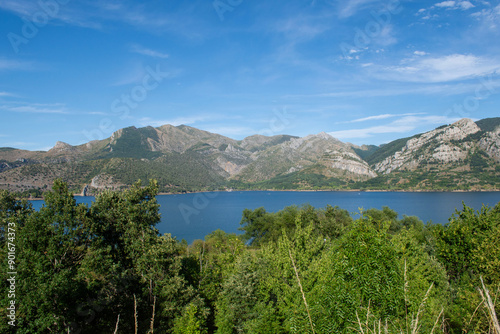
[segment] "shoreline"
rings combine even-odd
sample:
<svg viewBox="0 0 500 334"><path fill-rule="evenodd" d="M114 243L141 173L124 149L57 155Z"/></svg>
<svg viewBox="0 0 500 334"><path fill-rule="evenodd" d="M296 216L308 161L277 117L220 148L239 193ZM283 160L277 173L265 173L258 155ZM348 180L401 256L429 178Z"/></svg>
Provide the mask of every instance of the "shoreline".
<svg viewBox="0 0 500 334"><path fill-rule="evenodd" d="M241 189L243 190L234 189L230 191L226 190L214 190L210 191L206 190L182 192L159 192L158 195L182 195L204 193L243 192L249 192L253 191L258 192L368 192L382 192L421 193L467 193L500 192L500 189L465 190L425 190L421 189L413 190L395 190L359 189L320 189L316 190L310 189L303 189L299 190L295 189ZM43 201L45 198L34 197L32 198L17 198L20 199L25 199L29 201ZM74 193L73 197L96 197L94 196L85 196L80 193Z"/></svg>
<svg viewBox="0 0 500 334"><path fill-rule="evenodd" d="M470 193L493 192L500 192L500 189L494 189L488 190L484 189L478 190L422 190L424 189L416 190L389 190L363 189L365 190L357 189L317 189L319 190L305 189L300 190L294 189L246 189L242 190L234 189L232 191L222 190L216 190L210 191L206 190L202 191L194 191L178 193L172 192L159 192L158 195L175 195L192 194L201 193L224 192L245 192L256 191L265 192L397 192L420 193L426 193L424 192L435 193L439 192L442 193Z"/></svg>

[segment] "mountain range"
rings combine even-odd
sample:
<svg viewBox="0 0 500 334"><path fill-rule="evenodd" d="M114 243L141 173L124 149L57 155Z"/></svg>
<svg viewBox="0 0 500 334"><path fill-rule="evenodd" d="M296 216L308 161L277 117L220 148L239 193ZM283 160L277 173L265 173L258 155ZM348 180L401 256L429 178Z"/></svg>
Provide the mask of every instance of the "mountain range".
<svg viewBox="0 0 500 334"><path fill-rule="evenodd" d="M54 179L62 178L75 193L94 194L104 189L120 189L128 187L139 179L158 179L161 192L179 192L230 189L293 189L314 190L320 189L353 190L500 190L500 118L490 118L475 122L469 119L462 119L452 124L441 126L431 131L378 146L372 145L358 146L341 141L324 132L304 137L285 135L268 136L256 135L237 140L184 125L136 128L130 127L118 130L108 138L76 146L60 142L48 151L29 151L12 148L0 148L0 188L20 193L38 194L51 186Z"/></svg>

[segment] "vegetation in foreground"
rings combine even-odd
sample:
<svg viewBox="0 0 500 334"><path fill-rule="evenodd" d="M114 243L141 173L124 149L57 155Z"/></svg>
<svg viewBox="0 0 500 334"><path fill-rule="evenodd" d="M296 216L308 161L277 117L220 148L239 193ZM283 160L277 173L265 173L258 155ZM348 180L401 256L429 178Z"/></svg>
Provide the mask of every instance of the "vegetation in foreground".
<svg viewBox="0 0 500 334"><path fill-rule="evenodd" d="M497 317L500 286L500 203L493 208L484 207L478 212L465 206L454 214L447 225L425 225L416 217L398 218L398 214L389 208L364 210L356 220L340 207L288 207L276 213L267 212L262 208L244 211L241 223L242 235L228 234L219 230L189 245L167 235L160 236L155 226L160 220L156 198L158 186L154 180L144 187L139 183L124 192L103 192L91 207L77 204L65 184L58 180L45 195L45 206L37 212L25 201L20 201L7 191L0 192L0 255L2 292L0 296L0 333L499 333ZM15 299L15 327L9 325L8 306ZM15 298L7 292L12 289L9 266L15 266Z"/></svg>

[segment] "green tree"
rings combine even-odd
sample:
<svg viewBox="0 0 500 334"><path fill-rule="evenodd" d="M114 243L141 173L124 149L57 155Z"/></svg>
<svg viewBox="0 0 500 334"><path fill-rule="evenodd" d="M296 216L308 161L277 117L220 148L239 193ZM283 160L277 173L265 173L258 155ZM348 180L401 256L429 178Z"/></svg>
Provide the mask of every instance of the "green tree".
<svg viewBox="0 0 500 334"><path fill-rule="evenodd" d="M254 311L254 307L258 301L258 295L257 291L260 280L258 266L255 260L255 256L246 253L245 256L240 257L236 264L234 272L222 285L222 289L218 297L216 304L217 313L216 318L217 333L240 333L245 332L245 323L256 318L260 315Z"/></svg>
<svg viewBox="0 0 500 334"><path fill-rule="evenodd" d="M198 309L196 305L190 303L185 309L182 315L175 320L173 331L174 334L200 334L206 332L202 328L198 313Z"/></svg>
<svg viewBox="0 0 500 334"><path fill-rule="evenodd" d="M25 202L20 202L7 192L0 193L1 241L1 263L6 264L5 230L10 222L16 225L16 263L18 274L16 283L17 333L49 333L78 332L82 333L113 332L118 323L120 333L145 332L152 328L160 332L171 333L176 317L181 316L185 305L194 304L203 320L207 313L202 300L181 274L183 246L169 235L159 236L155 226L160 220L156 198L158 186L153 180L147 187L138 183L128 190L120 193L107 191L98 196L90 209L85 205L77 204L64 182L56 180L51 191L45 194L45 204L37 213ZM3 305L7 305L6 297L2 294ZM3 332L9 331L3 322ZM3 280L2 287L7 287Z"/></svg>
<svg viewBox="0 0 500 334"><path fill-rule="evenodd" d="M445 226L437 226L434 230L438 257L444 265L451 279L452 293L452 308L450 314L452 328L457 331L464 330L474 330L479 333L488 332L489 328L489 319L476 312L476 308L482 302L476 290L481 286L480 276L483 276L486 284L493 288L489 290L495 291L500 284L500 251L498 246L500 239L500 203L493 208L483 206L478 212L464 204L462 210L456 212ZM497 305L497 314L500 311Z"/></svg>
<svg viewBox="0 0 500 334"><path fill-rule="evenodd" d="M170 331L176 318L181 314L182 308L196 297L194 291L180 274L182 249L180 244L168 234L160 237L155 226L160 220L159 207L155 197L159 188L155 181L150 181L149 186L143 187L139 181L129 190L122 192L105 191L98 196L90 209L92 220L89 229L92 235L92 241L87 249L79 271L79 279L86 283L91 302L83 305L81 314L90 313L92 326L80 326L89 332L97 328L114 328L116 320L120 314L120 330L127 332L135 330L135 315L139 313L138 324L139 331L144 332L151 327L151 319L154 319L153 325L156 330Z"/></svg>
<svg viewBox="0 0 500 334"><path fill-rule="evenodd" d="M67 187L61 180L55 180L52 191L45 193L45 205L37 212L30 212L29 216L24 216L25 222L17 233L16 257L18 272L16 287L17 305L18 303L17 333L36 333L65 332L72 327L72 320L77 317L77 311L74 306L76 302L81 301L85 296L83 284L77 280L78 264L82 259L89 241L89 236L85 228L89 220L87 207L83 205L76 205L74 198L69 192Z"/></svg>
<svg viewBox="0 0 500 334"><path fill-rule="evenodd" d="M197 291L204 300L207 307L210 311L207 317L207 326L210 331L215 331L215 303L222 288L223 283L232 273L236 262L239 256L245 252L244 244L240 237L233 233L229 234L221 230L216 230L205 237L205 240L195 240L192 245L188 248L189 255L185 262L189 264L192 279L196 280L195 284ZM196 271L192 269L196 266Z"/></svg>
<svg viewBox="0 0 500 334"><path fill-rule="evenodd" d="M378 319L395 320L403 314L404 305L403 286L403 272L394 246L388 233L391 222L387 222L375 229L371 219L365 218L356 220L348 233L344 234L323 256L318 273L318 280L312 293L315 304L312 312L317 319L318 333L347 333L356 321L356 312L362 313L362 309L370 308L372 314Z"/></svg>
<svg viewBox="0 0 500 334"><path fill-rule="evenodd" d="M7 273L20 271L19 260L19 255L22 250L19 246L20 231L24 226L29 217L34 211L29 203L25 200L20 201L11 193L5 190L0 190L0 262L1 266L0 275L0 286L2 292L0 296L0 332L4 333L15 332L16 328L7 323L13 319L6 316L11 312L6 309L10 306L11 301L14 300L16 309L15 316L20 317L19 307L20 303L19 276L15 275L16 282L16 290L13 296L10 290L11 285L8 279L12 279L12 275ZM17 326L19 322L14 322Z"/></svg>

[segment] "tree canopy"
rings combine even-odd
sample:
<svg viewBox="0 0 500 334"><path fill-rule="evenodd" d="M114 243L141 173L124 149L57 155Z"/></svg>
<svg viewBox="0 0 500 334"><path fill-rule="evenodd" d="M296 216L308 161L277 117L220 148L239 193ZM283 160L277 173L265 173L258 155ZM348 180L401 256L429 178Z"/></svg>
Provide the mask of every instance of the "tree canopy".
<svg viewBox="0 0 500 334"><path fill-rule="evenodd" d="M153 179L147 186L137 182L131 189L120 192L106 191L98 195L91 206L77 203L65 183L58 179L44 198L45 204L38 212L27 202L6 191L0 191L0 261L1 265L0 332L7 333L380 333L499 333L495 321L500 306L495 306L500 287L500 204L475 211L465 205L452 216L446 226L425 224L416 217L401 217L389 208L361 210L355 219L347 211L336 206L322 208L291 206L277 212L268 212L263 208L242 211L241 235L218 230L189 245L167 234L161 236L155 226L161 221L157 200L158 184Z"/></svg>

